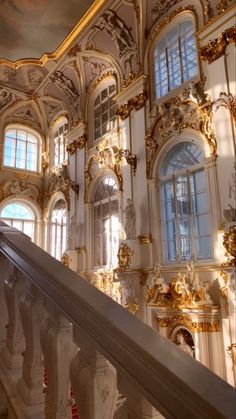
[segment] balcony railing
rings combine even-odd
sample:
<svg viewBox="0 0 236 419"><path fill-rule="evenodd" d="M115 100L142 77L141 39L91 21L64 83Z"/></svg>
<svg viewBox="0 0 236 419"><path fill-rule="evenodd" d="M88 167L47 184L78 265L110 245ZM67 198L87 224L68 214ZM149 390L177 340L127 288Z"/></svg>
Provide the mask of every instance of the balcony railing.
<svg viewBox="0 0 236 419"><path fill-rule="evenodd" d="M15 229L0 222L0 338L1 342L0 365L0 399L11 418L62 418L71 418L71 386L72 388L80 419L158 418L162 415L167 418L190 419L234 419L236 409L235 390L229 385L169 341L161 336L104 294L31 242L29 238ZM43 393L42 384L45 369L47 373L47 388Z"/></svg>

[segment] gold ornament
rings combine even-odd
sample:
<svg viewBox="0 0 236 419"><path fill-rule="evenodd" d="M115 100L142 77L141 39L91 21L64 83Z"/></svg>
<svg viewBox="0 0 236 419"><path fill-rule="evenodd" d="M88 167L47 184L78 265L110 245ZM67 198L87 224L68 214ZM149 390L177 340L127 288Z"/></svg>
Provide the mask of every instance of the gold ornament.
<svg viewBox="0 0 236 419"><path fill-rule="evenodd" d="M131 263L131 257L133 256L134 252L127 244L123 243L121 243L119 247L117 256L118 258L118 268L115 269L116 272L122 272L126 271L129 267Z"/></svg>

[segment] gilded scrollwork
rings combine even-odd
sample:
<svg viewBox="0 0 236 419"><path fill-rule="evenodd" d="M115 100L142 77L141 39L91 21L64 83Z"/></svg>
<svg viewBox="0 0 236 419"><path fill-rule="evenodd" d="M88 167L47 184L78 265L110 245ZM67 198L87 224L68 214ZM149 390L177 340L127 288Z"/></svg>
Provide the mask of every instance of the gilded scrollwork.
<svg viewBox="0 0 236 419"><path fill-rule="evenodd" d="M228 254L228 260L222 265L225 266L236 266L236 225L232 225L234 226L230 226L229 230L226 232L225 233L223 237L223 244Z"/></svg>
<svg viewBox="0 0 236 419"><path fill-rule="evenodd" d="M224 107L229 110L229 111L236 126L236 98L231 94L233 93L220 92L219 98L217 99L216 104L217 104L216 109L217 111L219 108L220 107Z"/></svg>
<svg viewBox="0 0 236 419"><path fill-rule="evenodd" d="M200 132L205 138L210 148L212 157L217 155L217 144L214 131L212 127L213 112L212 111L212 103L208 95L205 94L202 86L203 82L199 82L198 84L191 82L188 88L184 89L175 97L170 98L167 102L160 104L159 106L155 104L149 115L151 122L151 126L147 131L145 138L148 159L147 162L147 174L148 178L152 178L152 169L154 162L156 151L171 137L179 135L184 129L189 128Z"/></svg>
<svg viewBox="0 0 236 419"><path fill-rule="evenodd" d="M169 284L165 283L163 278L160 273L160 267L157 265L154 270L151 284L148 288L146 296L146 303L149 304L161 307L169 307L181 309L184 308L193 308L202 309L213 306L213 302L208 292L209 284L208 282L202 283L200 280L199 275L195 273L193 264L191 261L187 266L187 274L178 273L176 277L173 278Z"/></svg>
<svg viewBox="0 0 236 419"><path fill-rule="evenodd" d="M65 251L61 257L61 262L64 266L69 267L72 260L66 252Z"/></svg>
<svg viewBox="0 0 236 419"><path fill-rule="evenodd" d="M116 115L120 117L123 120L129 117L130 113L132 110L136 110L136 111L140 109L145 105L147 98L147 92L145 91L143 91L122 105L118 106L116 110Z"/></svg>
<svg viewBox="0 0 236 419"><path fill-rule="evenodd" d="M208 61L209 65L223 56L225 55L227 45L233 42L235 43L236 41L236 26L233 26L220 33L216 39L212 40L209 41L207 45L203 46L200 51L202 59Z"/></svg>
<svg viewBox="0 0 236 419"><path fill-rule="evenodd" d="M85 134L84 134L78 138L79 139L74 140L69 144L66 147L67 152L71 155L75 154L78 148L79 150L84 148L87 140Z"/></svg>
<svg viewBox="0 0 236 419"><path fill-rule="evenodd" d="M118 266L115 270L115 272L122 272L126 271L129 267L131 263L131 259L134 253L134 251L125 243L121 243L119 247L117 255L118 261Z"/></svg>

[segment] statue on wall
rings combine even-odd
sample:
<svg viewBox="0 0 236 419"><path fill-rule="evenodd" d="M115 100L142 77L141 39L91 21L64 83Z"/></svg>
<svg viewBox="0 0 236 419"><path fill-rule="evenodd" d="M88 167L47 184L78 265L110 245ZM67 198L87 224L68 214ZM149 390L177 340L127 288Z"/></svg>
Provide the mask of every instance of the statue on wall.
<svg viewBox="0 0 236 419"><path fill-rule="evenodd" d="M189 355L193 357L194 357L193 344L192 346L193 342L191 335L188 332L183 329L181 329L176 333L175 337L175 341L174 341L176 345Z"/></svg>
<svg viewBox="0 0 236 419"><path fill-rule="evenodd" d="M130 198L127 199L127 204L124 211L125 220L124 227L125 232L127 241L128 240L133 239L135 239L136 235L135 226L135 208Z"/></svg>

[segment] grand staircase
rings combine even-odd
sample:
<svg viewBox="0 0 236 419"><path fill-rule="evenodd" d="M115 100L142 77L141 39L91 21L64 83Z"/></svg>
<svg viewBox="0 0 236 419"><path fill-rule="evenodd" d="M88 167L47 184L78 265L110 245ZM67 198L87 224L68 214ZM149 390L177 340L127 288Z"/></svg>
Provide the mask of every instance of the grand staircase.
<svg viewBox="0 0 236 419"><path fill-rule="evenodd" d="M11 419L61 419L77 417L77 412L71 406L71 387L80 419L141 419L154 418L199 419L235 419L236 403L234 389L229 385L166 339L157 333L108 297L32 243L25 235L1 222L0 227L0 341L1 345L0 362L0 388L1 414ZM42 393L42 379L45 367L47 371L46 393Z"/></svg>

